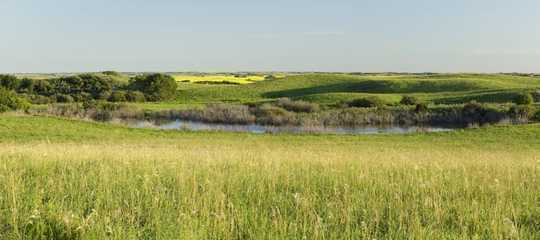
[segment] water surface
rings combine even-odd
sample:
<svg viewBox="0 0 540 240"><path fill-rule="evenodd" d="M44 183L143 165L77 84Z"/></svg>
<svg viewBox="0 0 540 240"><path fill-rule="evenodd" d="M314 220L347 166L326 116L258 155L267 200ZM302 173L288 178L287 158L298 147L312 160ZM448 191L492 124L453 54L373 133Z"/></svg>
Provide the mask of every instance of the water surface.
<svg viewBox="0 0 540 240"><path fill-rule="evenodd" d="M261 134L266 133L321 133L344 134L375 134L388 133L399 134L423 132L437 132L452 131L452 128L431 126L373 126L351 127L333 127L311 126L270 126L255 124L244 125L215 123L208 123L193 121L180 120L160 122L148 121L141 121L128 121L126 122L128 126L136 128L155 128L165 130L179 130L202 131L215 131L238 132L245 132Z"/></svg>

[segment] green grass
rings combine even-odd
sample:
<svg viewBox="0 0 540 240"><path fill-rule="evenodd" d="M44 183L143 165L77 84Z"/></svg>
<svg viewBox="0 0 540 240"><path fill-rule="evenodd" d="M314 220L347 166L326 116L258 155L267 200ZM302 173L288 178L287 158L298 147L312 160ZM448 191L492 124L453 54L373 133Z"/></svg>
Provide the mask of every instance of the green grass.
<svg viewBox="0 0 540 240"><path fill-rule="evenodd" d="M0 115L0 239L278 239L540 239L540 125L506 126L428 134L356 136L326 135L259 135L240 133L163 131L143 129L131 129L119 126L54 118L7 115Z"/></svg>
<svg viewBox="0 0 540 240"><path fill-rule="evenodd" d="M295 99L302 99L325 104L333 104L340 101L345 101L372 95L378 96L389 102L397 102L404 95L413 95L424 101L445 104L462 103L474 100L482 102L502 103L512 101L517 94L526 91L530 91L540 88L540 78L492 74L444 74L425 76L427 75L359 75L337 74L306 74L304 75L293 75L271 81L263 81L245 85L231 86L214 85L210 86L193 86L198 84L185 84L180 87L179 95L175 103L240 102L238 103L264 101L281 97L287 97Z"/></svg>

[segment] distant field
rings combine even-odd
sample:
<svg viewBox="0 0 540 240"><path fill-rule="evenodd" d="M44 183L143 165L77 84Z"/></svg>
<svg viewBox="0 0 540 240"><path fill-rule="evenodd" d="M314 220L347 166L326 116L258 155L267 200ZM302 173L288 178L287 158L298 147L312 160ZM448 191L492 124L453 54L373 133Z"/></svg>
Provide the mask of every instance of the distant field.
<svg viewBox="0 0 540 240"><path fill-rule="evenodd" d="M265 79L265 75L213 75L173 75L174 79L180 82L198 83L202 82L215 83L219 83L242 84L247 84L262 81Z"/></svg>
<svg viewBox="0 0 540 240"><path fill-rule="evenodd" d="M401 135L354 136L320 135L260 135L235 133L183 132L138 129L54 118L1 115L0 123L0 239L540 239L540 125L485 128L445 133Z"/></svg>
<svg viewBox="0 0 540 240"><path fill-rule="evenodd" d="M512 101L516 95L524 91L534 91L540 88L540 77L516 76L497 74L448 74L426 75L361 75L339 74L305 74L303 75L294 75L267 81L257 81L252 84L238 85L208 85L200 86L187 84L180 87L176 103L235 102L248 102L269 100L281 97L288 97L293 99L306 100L323 104L332 104L342 101L346 101L365 96L377 96L390 103L397 103L403 95L410 95L415 96L424 101L440 104L464 103L473 100L490 103L502 103Z"/></svg>

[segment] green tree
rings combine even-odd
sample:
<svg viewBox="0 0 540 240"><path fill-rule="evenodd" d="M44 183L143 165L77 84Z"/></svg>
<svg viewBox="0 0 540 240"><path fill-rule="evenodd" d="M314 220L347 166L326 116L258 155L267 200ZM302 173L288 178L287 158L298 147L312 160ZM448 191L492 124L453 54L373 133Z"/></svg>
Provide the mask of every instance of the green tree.
<svg viewBox="0 0 540 240"><path fill-rule="evenodd" d="M10 75L0 75L0 87L2 87L8 90L16 90L18 87L20 83L20 81L16 76Z"/></svg>
<svg viewBox="0 0 540 240"><path fill-rule="evenodd" d="M155 73L157 74L141 75L137 76L132 79L129 85L129 89L136 91L140 91L144 93L147 100L152 101L156 101L169 100L175 97L177 89L177 84L175 80L171 76L163 74Z"/></svg>
<svg viewBox="0 0 540 240"><path fill-rule="evenodd" d="M3 112L15 110L27 110L30 106L28 102L24 99L17 96L13 91L3 88L0 87L0 112Z"/></svg>

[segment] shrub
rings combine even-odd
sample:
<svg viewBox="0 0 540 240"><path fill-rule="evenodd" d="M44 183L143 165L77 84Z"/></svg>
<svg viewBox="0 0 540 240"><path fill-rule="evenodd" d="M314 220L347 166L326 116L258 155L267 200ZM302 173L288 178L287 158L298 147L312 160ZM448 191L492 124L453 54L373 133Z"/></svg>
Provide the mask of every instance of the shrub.
<svg viewBox="0 0 540 240"><path fill-rule="evenodd" d="M268 104L264 104L260 106L253 109L252 108L252 112L256 115L258 124L271 125L291 125L295 122L292 114L286 110L282 108Z"/></svg>
<svg viewBox="0 0 540 240"><path fill-rule="evenodd" d="M472 101L472 102L465 104L462 110L462 122L468 124L472 124L477 123L481 124L490 123L496 123L502 120L507 117L504 112L500 112L494 109L489 108L479 103Z"/></svg>
<svg viewBox="0 0 540 240"><path fill-rule="evenodd" d="M0 87L2 87L8 90L17 90L18 87L20 83L20 80L16 77L12 75L0 75Z"/></svg>
<svg viewBox="0 0 540 240"><path fill-rule="evenodd" d="M2 88L0 88L0 112L3 112L17 110L25 110L25 111L29 109L30 105L25 99L19 97L12 91Z"/></svg>
<svg viewBox="0 0 540 240"><path fill-rule="evenodd" d="M25 78L21 80L17 88L17 92L21 93L25 93L30 94L34 92L34 80L26 78Z"/></svg>
<svg viewBox="0 0 540 240"><path fill-rule="evenodd" d="M33 82L33 90L32 92L36 94L49 96L53 94L53 87L49 81L47 80L38 80Z"/></svg>
<svg viewBox="0 0 540 240"><path fill-rule="evenodd" d="M540 102L540 90L536 90L536 91L532 93L533 100L536 102Z"/></svg>
<svg viewBox="0 0 540 240"><path fill-rule="evenodd" d="M538 112L537 110L532 119L536 121L540 121L540 109Z"/></svg>
<svg viewBox="0 0 540 240"><path fill-rule="evenodd" d="M428 111L429 110L427 105L423 103L418 103L417 105L416 103L415 112L419 113L423 113Z"/></svg>
<svg viewBox="0 0 540 240"><path fill-rule="evenodd" d="M522 94L518 94L515 99L514 102L519 105L529 105L533 103L533 98L531 94L529 93L520 93Z"/></svg>
<svg viewBox="0 0 540 240"><path fill-rule="evenodd" d="M145 97L143 93L139 91L128 91L126 95L126 100L130 102L143 102L145 101Z"/></svg>
<svg viewBox="0 0 540 240"><path fill-rule="evenodd" d="M136 77L132 79L129 85L129 89L136 91L140 91L144 93L147 100L154 101L158 101L167 100L171 99L175 97L177 88L177 84L175 80L171 76L157 73L158 74L141 75Z"/></svg>
<svg viewBox="0 0 540 240"><path fill-rule="evenodd" d="M312 103L304 101L293 101L288 98L279 98L275 104L277 106L292 112L304 112L308 113L315 112L319 111L319 105L315 103Z"/></svg>
<svg viewBox="0 0 540 240"><path fill-rule="evenodd" d="M514 105L509 109L508 114L511 118L520 122L528 122L528 120L534 116L534 108L528 105Z"/></svg>
<svg viewBox="0 0 540 240"><path fill-rule="evenodd" d="M55 101L59 103L70 103L74 102L74 98L72 96L65 94L55 94L54 97Z"/></svg>
<svg viewBox="0 0 540 240"><path fill-rule="evenodd" d="M52 103L56 100L51 99L50 97L39 95L27 95L26 98L33 104L47 104Z"/></svg>
<svg viewBox="0 0 540 240"><path fill-rule="evenodd" d="M400 102L400 104L405 105L417 105L419 102L417 98L412 96L403 96Z"/></svg>
<svg viewBox="0 0 540 240"><path fill-rule="evenodd" d="M114 91L110 96L108 100L112 102L123 102L127 101L127 95L125 91Z"/></svg>
<svg viewBox="0 0 540 240"><path fill-rule="evenodd" d="M348 106L351 107L366 108L381 107L385 105L383 101L380 98L376 97L368 97L364 98L361 98L353 100L347 103Z"/></svg>

